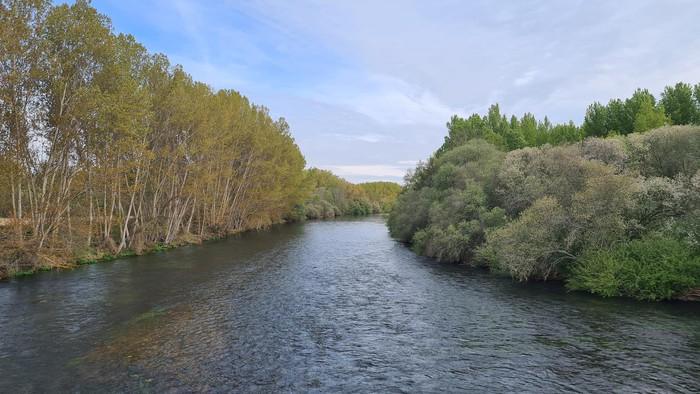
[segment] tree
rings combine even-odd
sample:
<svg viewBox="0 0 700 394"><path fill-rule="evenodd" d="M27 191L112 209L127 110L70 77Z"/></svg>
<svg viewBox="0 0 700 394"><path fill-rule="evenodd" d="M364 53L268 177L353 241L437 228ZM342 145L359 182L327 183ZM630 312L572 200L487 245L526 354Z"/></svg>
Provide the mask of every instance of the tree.
<svg viewBox="0 0 700 394"><path fill-rule="evenodd" d="M608 119L609 117L607 107L597 102L595 102L589 106L586 112L582 128L585 136L590 137L604 137L608 135L610 131L608 127Z"/></svg>
<svg viewBox="0 0 700 394"><path fill-rule="evenodd" d="M266 108L253 105L235 90L214 91L203 83L196 82L179 66L172 67L164 55L151 55L131 36L113 34L109 20L83 0L67 5L51 6L47 1L0 1L0 187L0 215L10 214L16 231L10 236L0 236L0 278L20 270L69 265L80 259L97 259L102 256L143 251L165 245L193 242L281 222L307 198L309 192L303 181L305 161L284 119L273 120ZM351 205L355 212L371 209L364 200ZM352 188L348 194L353 203L361 191Z"/></svg>
<svg viewBox="0 0 700 394"><path fill-rule="evenodd" d="M677 125L683 125L690 124L696 121L699 115L700 109L697 102L693 97L693 88L688 84L680 82L673 86L667 86L662 94L661 103L672 124Z"/></svg>
<svg viewBox="0 0 700 394"><path fill-rule="evenodd" d="M694 86L694 90L693 95L695 100L696 108L698 108L699 109L696 113L696 117L693 123L696 124L700 124L700 82Z"/></svg>
<svg viewBox="0 0 700 394"><path fill-rule="evenodd" d="M636 89L633 95L625 100L625 105L628 111L632 115L633 119L640 111L643 105L649 103L653 107L657 106L656 98L646 89Z"/></svg>
<svg viewBox="0 0 700 394"><path fill-rule="evenodd" d="M639 107L636 113L634 124L634 132L642 132L661 127L662 126L667 123L667 119L663 109L663 107L659 108L654 106L652 100L644 100L639 103Z"/></svg>
<svg viewBox="0 0 700 394"><path fill-rule="evenodd" d="M22 245L24 238L24 221L32 212L29 199L29 186L27 179L35 168L34 157L31 147L36 137L36 127L43 122L44 109L40 106L39 98L41 94L41 68L42 50L41 31L50 5L48 1L40 0L31 1L0 1L0 162L2 182L7 186L0 195L14 220L15 234L16 240Z"/></svg>
<svg viewBox="0 0 700 394"><path fill-rule="evenodd" d="M607 116L606 127L609 133L613 132L624 135L631 133L633 131L634 115L625 102L619 99L611 99L607 106Z"/></svg>
<svg viewBox="0 0 700 394"><path fill-rule="evenodd" d="M522 118L520 122L521 132L525 141L527 146L536 146L538 141L537 140L537 131L538 133L537 125L537 121L534 115L530 113L525 113Z"/></svg>

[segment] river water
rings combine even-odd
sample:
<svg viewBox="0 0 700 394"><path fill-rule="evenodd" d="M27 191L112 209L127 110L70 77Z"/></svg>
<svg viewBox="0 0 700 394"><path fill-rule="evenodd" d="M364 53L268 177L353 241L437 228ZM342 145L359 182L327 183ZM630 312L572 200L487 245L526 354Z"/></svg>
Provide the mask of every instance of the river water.
<svg viewBox="0 0 700 394"><path fill-rule="evenodd" d="M691 392L700 390L700 305L684 303L645 303L568 293L556 284L523 284L464 267L442 264L415 255L404 246L391 240L381 217L278 226L266 231L151 255L82 267L73 271L45 273L0 284L0 392L195 392L461 392L662 391Z"/></svg>

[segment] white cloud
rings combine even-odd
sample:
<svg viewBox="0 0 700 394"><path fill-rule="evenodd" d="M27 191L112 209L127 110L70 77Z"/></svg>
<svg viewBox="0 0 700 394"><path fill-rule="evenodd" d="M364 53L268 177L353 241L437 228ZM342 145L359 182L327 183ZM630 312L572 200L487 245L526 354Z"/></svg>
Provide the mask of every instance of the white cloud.
<svg viewBox="0 0 700 394"><path fill-rule="evenodd" d="M156 2L127 1L99 2L98 7L116 7L131 27L137 23L154 32L148 49L164 52L197 78L216 87L238 89L254 101L269 106L273 115L286 117L309 163L344 163L334 167L351 178L398 177L415 162L404 158L425 158L444 141L445 124L453 114L483 113L491 103L498 102L505 113L531 112L554 121L581 121L588 103L629 95L639 86L658 94L664 86L682 80L695 83L700 75L700 37L697 26L700 2L691 0L658 1L650 0L578 0L558 2L535 0L475 1L363 0L341 2L310 0L291 2L268 0L205 2L193 0L160 0Z"/></svg>
<svg viewBox="0 0 700 394"><path fill-rule="evenodd" d="M535 70L531 70L526 72L519 77L514 80L514 85L517 86L524 86L532 82L537 74L538 72Z"/></svg>
<svg viewBox="0 0 700 394"><path fill-rule="evenodd" d="M319 166L322 168L330 170L341 177L348 176L359 176L382 177L403 177L406 173L406 167L391 165L377 164L379 165L331 165Z"/></svg>
<svg viewBox="0 0 700 394"><path fill-rule="evenodd" d="M380 83L376 89L367 89L365 94L350 94L361 80L349 79L333 87L332 98L346 98L342 103L385 124L406 124L418 121L440 125L448 120L444 114L457 112L461 109L484 109L496 99L504 109L520 108L519 103L527 102L530 107L521 110L549 116L554 121L581 120L587 104L602 97L606 99L627 94L630 87L614 83L590 88L588 84L600 78L632 80L633 87L654 87L677 82L679 75L700 74L700 63L695 61L700 53L700 41L694 17L700 12L700 2L683 0L664 2L646 0L547 2L532 0L498 2L445 0L437 3L410 0L394 1L315 2L309 7L264 0L257 3L264 15L277 23L313 36L322 44L352 59L364 73L363 79L378 75L402 82L397 85ZM574 99L550 109L547 100L554 90L566 90ZM597 64L607 64L608 68L600 69Z"/></svg>
<svg viewBox="0 0 700 394"><path fill-rule="evenodd" d="M353 134L333 133L329 133L324 135L326 135L338 138L339 140L346 141L358 141L370 143L377 143L383 141L385 138L385 136L378 134L370 134L372 133L364 134Z"/></svg>
<svg viewBox="0 0 700 394"><path fill-rule="evenodd" d="M334 79L309 88L305 95L313 100L343 107L366 116L383 125L430 124L438 124L446 122L453 114L462 112L461 110L448 106L427 89L414 85L395 77L377 74L364 74L345 70L336 74Z"/></svg>

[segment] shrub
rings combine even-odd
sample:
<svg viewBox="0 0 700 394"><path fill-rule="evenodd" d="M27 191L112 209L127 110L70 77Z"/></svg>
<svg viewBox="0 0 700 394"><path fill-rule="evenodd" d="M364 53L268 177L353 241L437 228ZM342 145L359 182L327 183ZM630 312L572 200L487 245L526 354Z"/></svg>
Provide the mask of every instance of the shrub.
<svg viewBox="0 0 700 394"><path fill-rule="evenodd" d="M625 296L645 300L663 300L678 297L692 289L700 287L700 255L693 252L682 242L667 236L656 235L624 243L609 249L592 251L583 255L579 263L572 268L566 287L573 290L586 290L602 296Z"/></svg>
<svg viewBox="0 0 700 394"><path fill-rule="evenodd" d="M637 169L644 177L661 176L671 178L681 175L690 178L700 169L700 126L671 126L657 129L646 132L628 135L627 146L630 167Z"/></svg>
<svg viewBox="0 0 700 394"><path fill-rule="evenodd" d="M515 278L520 280L537 279L545 279L558 276L559 264L568 257L564 243L565 232L567 227L567 216L563 207L553 197L543 197L535 202L530 208L526 209L518 219L501 228L487 234L487 245L480 251L479 255L487 260L493 270L508 273Z"/></svg>
<svg viewBox="0 0 700 394"><path fill-rule="evenodd" d="M478 262L518 279L564 279L583 256L603 264L621 244L653 234L662 234L686 254L697 256L700 252L700 126L664 127L644 133L631 133L636 119L620 117L602 133L610 138L589 138L580 142L576 126L562 126L563 140L577 140L575 144L552 146L545 144L558 139L539 133L540 125L546 131L552 129L544 124L539 125L529 116L511 120L509 127L521 127L528 145L534 146L502 153L489 142L497 129L501 147L510 149L521 144L495 125L502 125L496 109L483 119L477 116L464 120L453 118L445 144L425 163L418 165L393 209L388 223L392 236L412 243L416 252L445 261ZM600 269L600 277L589 276L598 291L606 291L601 283L610 280L610 294L617 292L648 299L670 297L656 288L665 286L678 293L687 284L682 275L674 273L678 264L669 263L659 269L658 287L650 278L638 278L644 290L619 289L611 272ZM645 92L637 92L637 101L626 104L618 100L605 109L619 111L621 104L633 105L636 112L651 99ZM640 268L637 260L631 259L629 271L651 272L648 267ZM648 112L644 129L660 122ZM585 270L577 265L580 277L572 282L572 287L581 282ZM666 253L672 261L692 261ZM613 130L617 130L625 135L615 136Z"/></svg>
<svg viewBox="0 0 700 394"><path fill-rule="evenodd" d="M455 224L460 221L467 220L478 219L480 212L484 210L485 200L486 198L482 188L472 181L469 181L468 186L461 190L457 189L450 189L441 193L441 198L432 203L429 212L429 217L430 223L444 228L451 224Z"/></svg>
<svg viewBox="0 0 700 394"><path fill-rule="evenodd" d="M597 160L609 165L616 167L618 169L622 169L627 158L627 155L624 149L624 142L619 138L609 138L605 139L599 138L588 138L581 143L581 152L584 158L591 160Z"/></svg>
<svg viewBox="0 0 700 394"><path fill-rule="evenodd" d="M472 244L471 239L472 235L477 234L479 230L478 223L472 222L465 222L458 225L449 225L444 229L434 226L418 231L413 238L413 243L414 251L420 254L430 256L435 258L439 261L448 262L459 262L467 260L470 254Z"/></svg>
<svg viewBox="0 0 700 394"><path fill-rule="evenodd" d="M637 179L626 176L608 173L603 175L587 178L585 188L574 195L571 207L571 218L567 246L568 250L578 252L582 250L605 247L621 239L627 239L630 225L626 219L628 212L632 211L634 206L633 194L639 189Z"/></svg>
<svg viewBox="0 0 700 394"><path fill-rule="evenodd" d="M458 187L464 179L471 179L483 185L487 185L492 180L502 161L505 154L497 149L495 146L481 139L475 139L464 145L457 147L446 152L432 163L437 169L442 169L442 167L451 166L456 169L460 168L458 179L455 180ZM432 178L440 178L442 174L436 174Z"/></svg>
<svg viewBox="0 0 700 394"><path fill-rule="evenodd" d="M288 214L285 220L292 222L297 222L306 220L307 216L307 207L303 204L296 204Z"/></svg>
<svg viewBox="0 0 700 394"><path fill-rule="evenodd" d="M353 216L358 216L367 215L372 213L372 208L371 204L367 201L363 200L353 200L350 204L348 210L349 214Z"/></svg>
<svg viewBox="0 0 700 394"><path fill-rule="evenodd" d="M672 179L660 177L650 177L642 180L639 184L639 189L634 195L635 206L633 211L631 217L637 227L637 232L642 232L657 229L668 223L669 219L682 216L692 211L694 202L692 196L694 192L691 188L689 184L678 179Z"/></svg>
<svg viewBox="0 0 700 394"><path fill-rule="evenodd" d="M388 225L390 232L393 237L405 242L410 241L418 230L426 227L429 223L429 211L432 201L436 199L436 193L434 189L430 188L423 188L419 190L407 190L399 196L397 203L391 213L388 220Z"/></svg>
<svg viewBox="0 0 700 394"><path fill-rule="evenodd" d="M495 191L499 204L511 217L515 217L532 204L536 200L547 195L553 196L563 205L567 206L575 193L584 187L586 177L601 170L606 165L585 160L578 149L570 147L554 147L547 146L540 148L526 148L509 152L504 161L498 174Z"/></svg>

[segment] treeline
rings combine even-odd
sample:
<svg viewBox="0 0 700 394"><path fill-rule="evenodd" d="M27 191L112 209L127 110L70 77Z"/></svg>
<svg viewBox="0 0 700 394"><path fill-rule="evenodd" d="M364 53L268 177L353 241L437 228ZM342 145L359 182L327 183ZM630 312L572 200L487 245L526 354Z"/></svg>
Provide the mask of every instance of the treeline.
<svg viewBox="0 0 700 394"><path fill-rule="evenodd" d="M191 242L281 222L306 197L303 185L305 162L283 119L272 120L265 108L255 105L233 90L218 90L193 80L180 66L172 66L164 55L148 53L132 36L113 33L109 20L83 0L70 5L53 6L46 0L0 0L0 217L7 218L0 225L0 277L27 270L68 265L72 261L146 250L164 245Z"/></svg>
<svg viewBox="0 0 700 394"><path fill-rule="evenodd" d="M364 215L389 212L401 190L401 186L392 182L372 182L353 184L341 178L326 170L313 168L307 171L306 183L311 193L304 203L296 206L291 218L293 220L318 219L327 219L342 216L360 216Z"/></svg>
<svg viewBox="0 0 700 394"><path fill-rule="evenodd" d="M666 124L677 125L700 124L700 83L693 86L686 83L680 82L673 86L667 86L662 93L659 101L647 90L638 89L631 97L624 100L618 99L611 99L606 106L596 102L588 107L582 127L583 136L603 137L617 134L626 135L635 132L642 132L660 127Z"/></svg>
<svg viewBox="0 0 700 394"><path fill-rule="evenodd" d="M607 132L608 138L564 139L562 144L538 143L531 147L511 149L492 134L490 129L466 137L452 129L445 143L427 163L422 163L407 178L407 183L389 217L389 228L394 238L411 243L416 252L444 261L463 262L510 275L519 280L565 279L568 288L588 291L606 296L625 296L653 300L700 296L700 126L666 126L642 133L628 133L618 125ZM697 109L698 101L671 99L679 89L687 91L688 85L680 84L665 91L661 103L682 102ZM579 130L584 138L591 125L585 123ZM663 123L675 123L673 116L664 115ZM662 105L654 103L654 111L661 112ZM695 122L694 117L684 117L682 121Z"/></svg>
<svg viewBox="0 0 700 394"><path fill-rule="evenodd" d="M438 153L460 145L471 139L481 138L503 150L511 150L548 144L555 145L579 141L588 137L604 137L616 135L625 135L635 132L644 132L667 124L674 125L700 124L700 83L694 86L679 81L675 86L666 86L659 101L647 89L637 89L630 98L623 99L612 99L606 105L596 102L588 106L583 124L579 127L572 122L560 124L552 124L547 117L539 121L533 114L527 113L519 118L514 115L509 117L501 113L498 104L492 105L485 116L474 114L466 119L455 115L447 124L448 135Z"/></svg>

